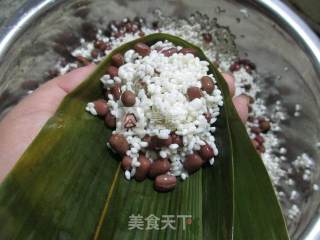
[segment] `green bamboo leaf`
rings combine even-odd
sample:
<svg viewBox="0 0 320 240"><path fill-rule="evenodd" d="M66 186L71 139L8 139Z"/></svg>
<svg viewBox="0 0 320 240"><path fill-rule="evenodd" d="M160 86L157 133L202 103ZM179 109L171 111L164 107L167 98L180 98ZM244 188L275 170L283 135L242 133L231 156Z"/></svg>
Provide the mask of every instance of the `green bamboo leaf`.
<svg viewBox="0 0 320 240"><path fill-rule="evenodd" d="M141 183L125 181L116 156L107 150L105 142L112 132L104 127L104 122L84 112L84 107L87 102L95 100L101 94L99 80L114 53L127 51L138 41L143 41L149 44L165 39L184 47L193 47L197 50L201 59L208 60L199 48L179 38L165 34L153 34L124 45L113 51L97 68L95 72L63 101L57 112L47 123L0 187L0 239L198 239L288 239L286 228L272 185L262 162L252 145L231 101L226 83L214 66L210 64L210 70L218 80L218 84L223 93L225 103L217 124L217 143L220 152L214 167L202 169L184 182L178 184L174 191L167 193L158 193L153 190L151 181L147 180ZM183 217L191 216L192 222L176 221L175 229L168 228L161 230L129 230L128 223L130 216L139 214L145 217L151 216L160 217L164 215L171 215Z"/></svg>

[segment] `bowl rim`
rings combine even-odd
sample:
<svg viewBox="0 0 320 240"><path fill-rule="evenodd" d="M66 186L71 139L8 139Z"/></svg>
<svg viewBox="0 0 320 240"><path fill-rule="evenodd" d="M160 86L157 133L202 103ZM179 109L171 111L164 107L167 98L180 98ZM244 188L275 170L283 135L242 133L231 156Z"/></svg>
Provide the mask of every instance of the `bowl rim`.
<svg viewBox="0 0 320 240"><path fill-rule="evenodd" d="M236 2L242 2L249 6L254 7L264 14L274 19L296 42L305 52L310 60L318 76L320 76L320 42L319 38L309 26L305 23L303 19L296 14L290 7L280 0L239 0ZM0 66L5 58L6 54L17 38L29 27L32 22L46 12L64 1L65 0L31 0L22 5L2 26L0 29ZM302 239L307 240L320 239L320 214L315 215L302 234Z"/></svg>

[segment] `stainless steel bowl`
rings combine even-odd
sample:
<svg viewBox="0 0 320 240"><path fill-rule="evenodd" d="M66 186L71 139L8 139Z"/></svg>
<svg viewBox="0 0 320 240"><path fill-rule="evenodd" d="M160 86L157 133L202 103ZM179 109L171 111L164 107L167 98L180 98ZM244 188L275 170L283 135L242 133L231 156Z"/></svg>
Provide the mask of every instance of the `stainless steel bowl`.
<svg viewBox="0 0 320 240"><path fill-rule="evenodd" d="M206 14L211 17L216 16L220 24L228 26L237 37L236 41L240 49L241 54L247 54L258 66L260 72L271 73L282 77L265 91L276 91L281 97L287 108L292 110L297 102L303 106L303 116L297 119L290 119L284 127L290 151L289 156L306 150L316 161L314 182L319 184L320 167L319 150L315 143L320 141L320 108L320 46L319 39L299 17L283 3L277 0L240 1L206 0L193 1L189 0L166 1L128 0L107 1L99 0L76 0L72 1L52 0L10 1L5 16L10 16L0 28L0 93L13 92L19 97L25 94L20 88L21 83L27 79L41 80L43 73L54 65L58 57L52 49L52 39L59 33L66 31L72 31L84 21L80 14L75 14L85 7L91 10L86 19L101 25L109 20L139 15L148 17L153 9L161 9L164 14L184 17L196 11ZM290 226L290 232L293 239L320 239L320 233L319 192L312 192L305 195L301 204L302 213L295 226ZM7 103L6 107L19 100L18 97ZM245 8L249 16L245 16L245 11L238 11ZM236 18L242 19L241 23L237 23ZM17 9L22 3L25 5Z"/></svg>

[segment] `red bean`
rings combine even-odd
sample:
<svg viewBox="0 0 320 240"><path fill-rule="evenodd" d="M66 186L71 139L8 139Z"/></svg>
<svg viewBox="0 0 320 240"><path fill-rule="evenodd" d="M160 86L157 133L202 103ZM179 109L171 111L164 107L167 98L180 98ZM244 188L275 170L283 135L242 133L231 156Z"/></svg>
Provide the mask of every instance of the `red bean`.
<svg viewBox="0 0 320 240"><path fill-rule="evenodd" d="M258 152L260 153L264 153L265 151L265 147L263 145L259 145L257 149Z"/></svg>
<svg viewBox="0 0 320 240"><path fill-rule="evenodd" d="M170 48L162 51L161 52L164 56L169 57L173 55L175 53L177 53L177 49L175 48Z"/></svg>
<svg viewBox="0 0 320 240"><path fill-rule="evenodd" d="M253 63L248 59L240 59L238 62L239 64L244 65L245 69L247 70L247 69L251 71L251 70L255 70L256 69L256 65Z"/></svg>
<svg viewBox="0 0 320 240"><path fill-rule="evenodd" d="M151 50L149 46L144 43L143 43L139 42L141 43L136 43L134 46L134 50L140 55L144 57L145 56L149 55Z"/></svg>
<svg viewBox="0 0 320 240"><path fill-rule="evenodd" d="M138 160L140 162L140 166L136 168L136 172L134 176L137 181L142 181L147 177L149 170L151 166L151 164L150 160L146 158L144 154L140 154Z"/></svg>
<svg viewBox="0 0 320 240"><path fill-rule="evenodd" d="M244 69L245 69L247 73L251 74L252 72L252 68L248 65L244 65Z"/></svg>
<svg viewBox="0 0 320 240"><path fill-rule="evenodd" d="M253 97L249 95L245 95L249 98L249 103L251 104L255 102L253 101L255 101Z"/></svg>
<svg viewBox="0 0 320 240"><path fill-rule="evenodd" d="M232 72L239 71L241 67L240 64L236 63L234 63L230 66L229 70Z"/></svg>
<svg viewBox="0 0 320 240"><path fill-rule="evenodd" d="M176 177L171 175L164 174L156 177L154 185L155 189L156 190L162 192L166 192L171 190L175 188L177 181Z"/></svg>
<svg viewBox="0 0 320 240"><path fill-rule="evenodd" d="M115 38L119 38L124 35L124 33L117 31L119 32L114 32L113 35Z"/></svg>
<svg viewBox="0 0 320 240"><path fill-rule="evenodd" d="M197 50L193 48L183 48L178 52L183 54L184 54L184 55L189 53L190 54L194 55L195 57L197 54Z"/></svg>
<svg viewBox="0 0 320 240"><path fill-rule="evenodd" d="M212 79L208 76L203 76L201 79L201 86L202 90L206 91L208 94L212 94L212 93L214 89L214 84Z"/></svg>
<svg viewBox="0 0 320 240"><path fill-rule="evenodd" d="M158 138L156 136L152 136L152 137L148 135L146 135L143 137L143 141L144 141L148 143L148 149L153 150L155 150L160 148L158 142Z"/></svg>
<svg viewBox="0 0 320 240"><path fill-rule="evenodd" d="M154 178L159 175L167 173L170 169L170 163L168 159L156 159L151 165L149 172L149 177Z"/></svg>
<svg viewBox="0 0 320 240"><path fill-rule="evenodd" d="M125 170L131 170L132 166L131 167L132 159L128 156L124 156L122 160L121 165L124 171Z"/></svg>
<svg viewBox="0 0 320 240"><path fill-rule="evenodd" d="M113 149L117 152L122 155L125 155L127 150L129 149L129 145L126 139L123 135L119 134L112 134L112 135L109 140L109 143L112 148Z"/></svg>
<svg viewBox="0 0 320 240"><path fill-rule="evenodd" d="M251 132L255 133L256 134L260 134L261 133L261 129L258 127L251 127Z"/></svg>
<svg viewBox="0 0 320 240"><path fill-rule="evenodd" d="M97 99L99 100L94 101L94 106L96 111L99 116L104 116L106 115L108 111L108 107L107 102L103 99Z"/></svg>
<svg viewBox="0 0 320 240"><path fill-rule="evenodd" d="M134 32L133 24L130 22L126 22L128 23L125 23L123 27L124 27L124 28L127 33L130 33Z"/></svg>
<svg viewBox="0 0 320 240"><path fill-rule="evenodd" d="M90 60L82 56L77 56L76 59L82 64L86 66L91 64Z"/></svg>
<svg viewBox="0 0 320 240"><path fill-rule="evenodd" d="M196 87L189 87L187 90L187 94L190 101L191 101L197 98L201 98L202 97L202 93L200 88Z"/></svg>
<svg viewBox="0 0 320 240"><path fill-rule="evenodd" d="M212 35L209 33L204 33L202 34L204 42L209 43L212 41Z"/></svg>
<svg viewBox="0 0 320 240"><path fill-rule="evenodd" d="M194 154L187 155L183 164L184 168L190 173L192 173L200 169L204 162L200 156L198 154L194 153Z"/></svg>
<svg viewBox="0 0 320 240"><path fill-rule="evenodd" d="M48 70L47 74L47 78L46 79L48 80L56 77L61 73L56 69L51 69L49 70Z"/></svg>
<svg viewBox="0 0 320 240"><path fill-rule="evenodd" d="M21 85L21 88L27 90L34 90L39 87L39 82L35 80L28 80L24 81Z"/></svg>
<svg viewBox="0 0 320 240"><path fill-rule="evenodd" d="M110 65L107 67L106 73L110 75L111 78L115 78L113 77L118 76L118 68L114 66Z"/></svg>
<svg viewBox="0 0 320 240"><path fill-rule="evenodd" d="M260 145L264 143L265 140L264 139L261 135L257 135L256 134L255 139Z"/></svg>
<svg viewBox="0 0 320 240"><path fill-rule="evenodd" d="M110 111L108 111L105 116L105 123L107 126L107 127L111 128L115 128L116 126L116 117L113 115L112 115Z"/></svg>
<svg viewBox="0 0 320 240"><path fill-rule="evenodd" d="M129 107L130 107L134 105L136 101L135 97L136 97L135 93L131 92L133 91L126 90L121 96L121 100L124 106Z"/></svg>
<svg viewBox="0 0 320 240"><path fill-rule="evenodd" d="M95 49L94 48L91 52L91 57L93 58L97 58L99 54L99 52Z"/></svg>
<svg viewBox="0 0 320 240"><path fill-rule="evenodd" d="M159 147L167 147L172 144L172 138L169 134L169 137L166 139L162 139L158 138L157 141Z"/></svg>
<svg viewBox="0 0 320 240"><path fill-rule="evenodd" d="M209 124L210 122L212 117L210 113L208 112L207 112L203 114L206 119Z"/></svg>
<svg viewBox="0 0 320 240"><path fill-rule="evenodd" d="M248 121L249 122L253 122L254 121L254 117L252 116L248 116L247 122Z"/></svg>
<svg viewBox="0 0 320 240"><path fill-rule="evenodd" d="M206 145L202 145L200 148L199 154L201 158L205 161L207 161L211 159L213 156L214 158L214 152L212 148L209 144L204 144Z"/></svg>
<svg viewBox="0 0 320 240"><path fill-rule="evenodd" d="M102 51L104 51L111 48L110 45L100 40L97 40L94 45L95 45L96 48Z"/></svg>
<svg viewBox="0 0 320 240"><path fill-rule="evenodd" d="M269 131L271 127L270 122L266 120L260 120L259 122L259 126L262 132L265 133Z"/></svg>
<svg viewBox="0 0 320 240"><path fill-rule="evenodd" d="M141 30L138 34L140 38L141 37L145 36L145 33L142 31Z"/></svg>
<svg viewBox="0 0 320 240"><path fill-rule="evenodd" d="M171 134L172 140L172 144L179 144L177 145L182 146L183 144L183 140L182 136L178 135L174 133Z"/></svg>
<svg viewBox="0 0 320 240"><path fill-rule="evenodd" d="M118 83L115 84L115 85L111 87L110 91L113 96L115 101L119 100L121 95L121 85Z"/></svg>
<svg viewBox="0 0 320 240"><path fill-rule="evenodd" d="M122 54L120 53L118 53L112 56L112 61L113 65L116 65L114 66L119 67L124 64L124 58Z"/></svg>
<svg viewBox="0 0 320 240"><path fill-rule="evenodd" d="M97 28L96 27L93 23L87 22L83 22L81 25L81 34L85 40L91 41L96 39L97 32Z"/></svg>

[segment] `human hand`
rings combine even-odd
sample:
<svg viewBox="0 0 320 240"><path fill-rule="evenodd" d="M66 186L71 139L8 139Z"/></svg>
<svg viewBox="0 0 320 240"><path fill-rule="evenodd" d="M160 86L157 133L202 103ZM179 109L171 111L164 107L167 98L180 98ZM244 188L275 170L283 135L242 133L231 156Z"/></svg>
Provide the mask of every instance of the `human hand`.
<svg viewBox="0 0 320 240"><path fill-rule="evenodd" d="M79 85L94 69L96 65L91 65L74 70L67 74L53 79L42 85L30 95L25 98L8 113L0 123L0 184L10 171L27 148L38 134L49 118L53 116L65 96ZM243 95L241 95L233 98L233 102L237 110L242 121L245 122L248 115L248 110L249 98ZM228 84L231 95L234 96L235 89L234 78L229 74L222 74Z"/></svg>

